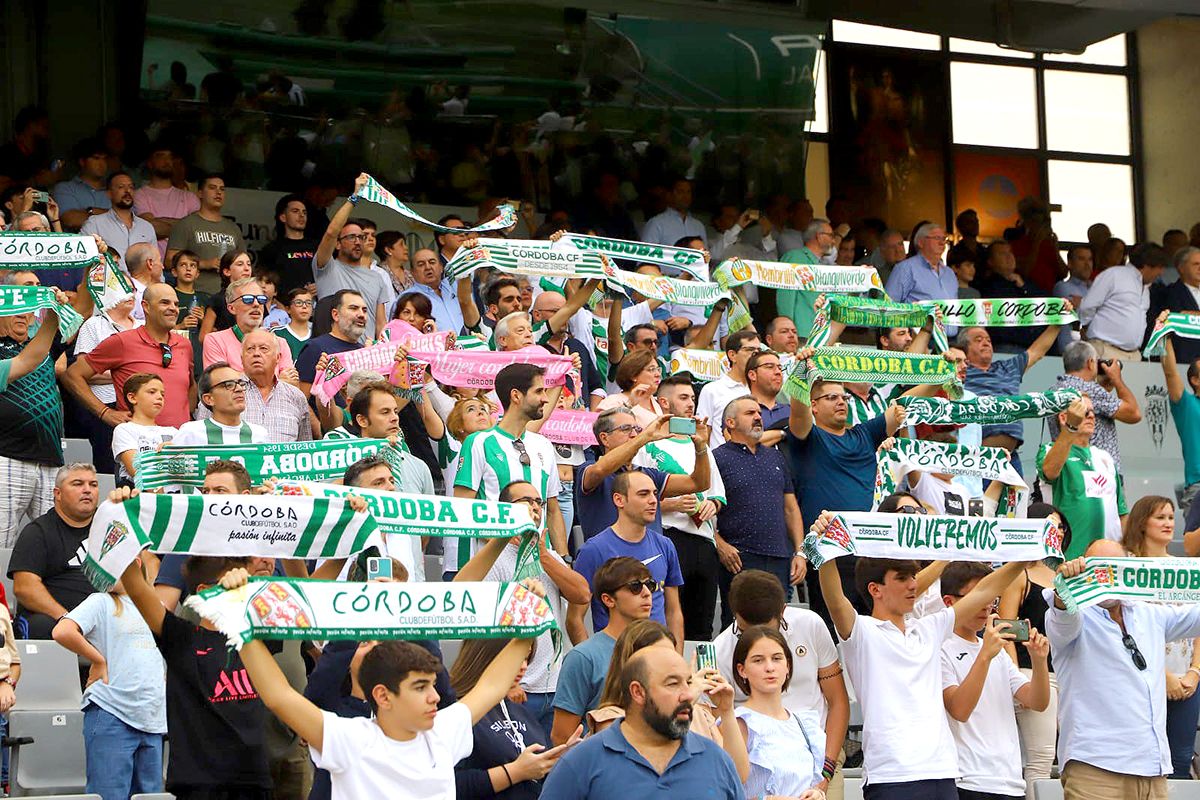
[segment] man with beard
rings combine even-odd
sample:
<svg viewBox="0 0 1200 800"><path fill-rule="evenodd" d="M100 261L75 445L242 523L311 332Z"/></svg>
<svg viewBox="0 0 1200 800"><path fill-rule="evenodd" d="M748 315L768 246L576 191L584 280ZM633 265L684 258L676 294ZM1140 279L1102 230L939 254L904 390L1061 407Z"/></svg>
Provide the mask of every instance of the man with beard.
<svg viewBox="0 0 1200 800"><path fill-rule="evenodd" d="M248 333L261 329L269 300L257 278L244 278L233 282L225 289L225 297L228 308L235 318L236 324L230 329L210 333L205 337L203 345L203 362L206 367L217 362L227 363L242 372L242 344ZM280 337L275 337L277 375L294 369L289 346Z"/></svg>
<svg viewBox="0 0 1200 800"><path fill-rule="evenodd" d="M691 671L679 653L664 647L646 647L631 656L621 672L622 704L626 716L600 733L585 740L563 756L544 782L543 796L563 800L625 800L629 798L711 798L715 800L744 800L745 792L732 759L712 740L689 732L693 704L699 689L690 683Z"/></svg>
<svg viewBox="0 0 1200 800"><path fill-rule="evenodd" d="M549 530L552 547L561 555L567 555L565 526L557 499L561 489L554 446L543 435L525 430L529 422L542 419L547 410L547 389L544 383L545 369L529 364L513 364L503 368L496 376L495 389L505 413L494 427L470 434L464 441L460 453L460 464L455 481L454 494L458 497L497 500L503 488L517 479L534 484L546 502L545 526Z"/></svg>
<svg viewBox="0 0 1200 800"><path fill-rule="evenodd" d="M728 595L733 576L742 569L760 569L775 575L789 599L794 585L804 578L807 565L802 549L804 534L799 505L793 492L793 481L784 456L778 449L763 444L763 420L758 401L752 397L732 399L724 411L723 420L726 442L714 451L713 456L724 483L726 502L717 515L717 553L725 568L717 572L722 610L722 629L734 622Z"/></svg>
<svg viewBox="0 0 1200 800"><path fill-rule="evenodd" d="M370 178L364 172L356 179L355 192L334 215L317 248L312 263L319 298L324 298L346 288L354 288L366 301L366 331L369 338L378 338L387 320L383 303L389 293L383 277L371 269L371 259L366 257L364 247L366 236L361 225L349 219L351 213L359 199L358 194Z"/></svg>
<svg viewBox="0 0 1200 800"><path fill-rule="evenodd" d="M361 294L351 289L343 289L334 295L331 309L332 325L330 332L310 338L304 345L296 361L296 368L300 378L299 388L307 396L311 397L311 389L317 370L317 365L326 357L358 349L367 324L367 302ZM343 424L342 409L336 402L325 407L317 403L315 408L324 431L329 431Z"/></svg>
<svg viewBox="0 0 1200 800"><path fill-rule="evenodd" d="M91 216L81 226L80 233L86 235L98 234L116 252L120 265L125 266L124 259L132 245L142 242L157 246L157 239L153 226L133 213L134 201L134 183L128 173L116 172L109 176L107 186L111 207L107 212ZM78 285L82 277L82 268L79 272L80 280L67 280L72 289Z"/></svg>
<svg viewBox="0 0 1200 800"><path fill-rule="evenodd" d="M153 226L158 238L160 257L165 256L169 237L173 226L181 219L199 210L200 206L199 198L193 193L175 186L173 182L175 171L174 154L170 145L158 142L147 158L146 164L150 179L134 193L134 206L138 215Z"/></svg>

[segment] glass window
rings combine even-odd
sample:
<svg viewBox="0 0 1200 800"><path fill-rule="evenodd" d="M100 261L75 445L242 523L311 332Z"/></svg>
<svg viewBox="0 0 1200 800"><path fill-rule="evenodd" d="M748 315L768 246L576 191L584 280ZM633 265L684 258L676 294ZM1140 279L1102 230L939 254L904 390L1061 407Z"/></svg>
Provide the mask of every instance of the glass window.
<svg viewBox="0 0 1200 800"><path fill-rule="evenodd" d="M826 135L829 131L828 88L827 63L826 55L824 49L817 52L814 80L815 86L814 109L814 120L806 125L806 132Z"/></svg>
<svg viewBox="0 0 1200 800"><path fill-rule="evenodd" d="M1047 54L1044 59L1052 61L1119 67L1127 66L1127 51L1125 34L1119 34L1108 39L1095 43L1087 48L1080 55L1062 54Z"/></svg>
<svg viewBox="0 0 1200 800"><path fill-rule="evenodd" d="M875 46L886 46L925 50L941 50L941 38L937 35L864 24L839 20L834 20L832 28L834 41L863 44Z"/></svg>
<svg viewBox="0 0 1200 800"><path fill-rule="evenodd" d="M998 57L1029 59L1034 58L1031 53L1019 50L1001 47L996 44L973 40L953 38L949 39L949 47L952 52L956 52Z"/></svg>
<svg viewBox="0 0 1200 800"><path fill-rule="evenodd" d="M1130 140L1127 80L1126 76L1047 70L1045 74L1045 92L1047 135L1047 149L1054 150L1127 156L1130 152Z"/></svg>
<svg viewBox="0 0 1200 800"><path fill-rule="evenodd" d="M1131 244L1134 240L1134 204L1132 167L1125 165L1050 160L1048 164L1049 198L1052 204L1061 205L1062 210L1052 214L1054 231L1061 241L1087 241L1086 231L1089 226L1098 222L1106 222L1114 235Z"/></svg>
<svg viewBox="0 0 1200 800"><path fill-rule="evenodd" d="M961 144L1030 148L1038 147L1036 83L1033 68L954 62L951 66L951 100L954 143Z"/></svg>

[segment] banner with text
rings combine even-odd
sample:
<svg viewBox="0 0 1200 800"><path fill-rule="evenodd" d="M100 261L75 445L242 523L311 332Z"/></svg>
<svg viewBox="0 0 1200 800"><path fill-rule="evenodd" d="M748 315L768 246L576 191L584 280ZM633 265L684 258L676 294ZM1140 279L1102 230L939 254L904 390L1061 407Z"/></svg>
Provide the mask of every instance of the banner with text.
<svg viewBox="0 0 1200 800"><path fill-rule="evenodd" d="M1191 558L1102 558L1090 557L1085 560L1086 569L1079 575L1068 579L1058 574L1055 579L1056 592L1071 613L1106 600L1115 600L1172 604L1200 604L1200 563Z"/></svg>

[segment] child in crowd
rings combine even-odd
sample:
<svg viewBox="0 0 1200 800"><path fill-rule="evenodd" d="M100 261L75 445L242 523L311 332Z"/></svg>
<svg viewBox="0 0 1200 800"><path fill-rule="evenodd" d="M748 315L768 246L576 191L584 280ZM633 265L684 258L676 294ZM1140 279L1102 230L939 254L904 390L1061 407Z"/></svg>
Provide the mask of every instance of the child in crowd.
<svg viewBox="0 0 1200 800"><path fill-rule="evenodd" d="M263 330L274 331L287 326L290 322L290 317L285 304L281 302L276 293L279 282L279 276L277 272L269 270L264 270L256 273L256 278L268 299L262 326Z"/></svg>
<svg viewBox="0 0 1200 800"><path fill-rule="evenodd" d="M960 800L991 800L995 798L1025 798L1027 786L1022 774L1022 757L1014 705L1042 712L1050 702L1050 688L1048 666L1049 643L1046 637L1031 626L1025 646L1033 663L1032 679L1026 678L1007 655L1001 655L1004 645L1016 638L1009 622L997 623L993 605L986 605L971 616L960 615L955 621L954 635L941 644L943 700L957 747L960 776L957 781ZM993 571L985 564L972 562L950 562L940 579L946 607L953 607Z"/></svg>
<svg viewBox="0 0 1200 800"><path fill-rule="evenodd" d="M314 296L303 288L297 288L290 291L285 298L288 321L284 326L274 328L274 333L287 343L294 360L298 358L301 350L311 336L312 327L311 320L314 310Z"/></svg>
<svg viewBox="0 0 1200 800"><path fill-rule="evenodd" d="M175 286L180 312L178 328L196 330L204 317L204 309L209 300L209 295L196 291L195 282L199 273L199 257L191 250L179 250L172 259L171 269L176 281Z"/></svg>
<svg viewBox="0 0 1200 800"><path fill-rule="evenodd" d="M749 775L745 782L748 795L759 797L778 795L808 800L823 800L830 779L822 774L825 755L825 734L812 714L798 715L785 705L783 697L793 673L793 658L788 642L776 627L754 626L743 632L735 648L732 661L735 682L748 698L734 713L738 727L745 738L749 761Z"/></svg>
<svg viewBox="0 0 1200 800"><path fill-rule="evenodd" d="M86 792L100 795L105 800L124 800L131 795L163 791L162 757L163 741L167 728L163 663L150 630L136 608L130 607L122 584L119 580L110 591L93 593L58 622L52 634L55 641L91 663L82 702L87 770ZM134 562L144 580L146 569L141 557Z"/></svg>
<svg viewBox="0 0 1200 800"><path fill-rule="evenodd" d="M176 428L156 425L156 421L163 408L165 397L164 385L159 377L150 373L138 373L129 377L122 388L132 415L131 421L118 424L113 431L112 450L114 459L117 463L116 486L133 486L136 472L135 459L139 453L159 450L162 445L171 442L177 432Z"/></svg>

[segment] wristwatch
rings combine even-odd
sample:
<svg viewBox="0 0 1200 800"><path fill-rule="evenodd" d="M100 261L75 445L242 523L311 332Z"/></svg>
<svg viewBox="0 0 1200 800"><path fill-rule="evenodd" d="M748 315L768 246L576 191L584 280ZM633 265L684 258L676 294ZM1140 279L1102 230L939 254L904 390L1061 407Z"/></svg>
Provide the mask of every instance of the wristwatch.
<svg viewBox="0 0 1200 800"><path fill-rule="evenodd" d="M17 683L9 676L4 676L6 677L0 678L0 682L3 682L8 684L15 689Z"/></svg>

